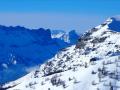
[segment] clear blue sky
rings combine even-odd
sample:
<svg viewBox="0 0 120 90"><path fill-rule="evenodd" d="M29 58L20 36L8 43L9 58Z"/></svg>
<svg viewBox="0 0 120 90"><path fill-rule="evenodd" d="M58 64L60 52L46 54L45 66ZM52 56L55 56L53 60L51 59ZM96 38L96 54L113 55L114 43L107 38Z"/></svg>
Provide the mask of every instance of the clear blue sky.
<svg viewBox="0 0 120 90"><path fill-rule="evenodd" d="M18 25L25 26L31 28L38 28L40 27L54 29L63 29L68 30L75 29L81 32L83 32L88 29L97 25L101 23L109 17L120 14L120 0L0 0L0 24L9 26L10 25L14 25L12 26Z"/></svg>

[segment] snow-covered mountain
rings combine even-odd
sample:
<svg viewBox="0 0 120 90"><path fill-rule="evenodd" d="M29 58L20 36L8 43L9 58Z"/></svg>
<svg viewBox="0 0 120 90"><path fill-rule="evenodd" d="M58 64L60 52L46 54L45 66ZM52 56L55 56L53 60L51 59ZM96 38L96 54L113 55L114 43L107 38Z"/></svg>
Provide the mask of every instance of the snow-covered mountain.
<svg viewBox="0 0 120 90"><path fill-rule="evenodd" d="M10 26L11 27L1 26L0 27L0 83L4 83L10 81L10 80L14 80L26 74L37 65L41 64L41 63L45 62L45 60L52 58L58 51L70 45L68 44L70 43L65 42L62 40L58 38L52 38L51 35L51 31L48 29L46 30L42 28L38 29L32 29L32 30L22 27L18 26L14 27Z"/></svg>
<svg viewBox="0 0 120 90"><path fill-rule="evenodd" d="M79 34L74 30L70 30L72 31L67 32L60 30L52 30L51 33L52 38L56 39L55 38L57 39L58 38L67 43L71 45L76 44L80 36L81 35L77 35Z"/></svg>
<svg viewBox="0 0 120 90"><path fill-rule="evenodd" d="M113 17L111 18L110 18L104 23L94 28L93 28L82 35L77 44L62 50L63 51L58 52L54 57L43 64L36 70L21 78L15 81L9 83L1 87L4 90L4 89L11 90L120 90L120 32L117 31L120 29L120 27L116 26L120 25L120 23L116 23L120 21L120 19L116 18L117 17ZM118 27L115 29L114 27Z"/></svg>
<svg viewBox="0 0 120 90"><path fill-rule="evenodd" d="M52 30L51 33L52 38L61 38L66 32L62 30Z"/></svg>

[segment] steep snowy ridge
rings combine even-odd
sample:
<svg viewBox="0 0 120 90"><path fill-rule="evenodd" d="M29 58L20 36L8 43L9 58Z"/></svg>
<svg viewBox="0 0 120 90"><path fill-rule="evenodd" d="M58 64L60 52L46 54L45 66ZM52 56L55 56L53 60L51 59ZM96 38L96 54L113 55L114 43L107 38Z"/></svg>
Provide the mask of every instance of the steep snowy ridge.
<svg viewBox="0 0 120 90"><path fill-rule="evenodd" d="M112 28L110 28L113 22L113 18L109 18L106 22L88 31L79 38L77 45L74 45L65 49L64 49L56 54L53 58L49 60L45 63L41 65L38 69L19 79L15 81L11 82L7 84L2 87L3 89L8 88L8 90L57 90L106 90L120 90L120 32L118 32Z"/></svg>

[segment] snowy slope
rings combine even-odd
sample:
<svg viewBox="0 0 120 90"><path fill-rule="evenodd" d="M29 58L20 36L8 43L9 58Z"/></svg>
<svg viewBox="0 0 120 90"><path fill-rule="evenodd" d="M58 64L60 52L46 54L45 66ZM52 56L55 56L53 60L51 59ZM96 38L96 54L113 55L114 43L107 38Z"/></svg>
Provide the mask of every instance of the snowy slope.
<svg viewBox="0 0 120 90"><path fill-rule="evenodd" d="M83 35L79 40L77 44L62 50L58 53L54 57L43 64L36 70L21 78L15 81L8 83L7 84L2 86L3 89L14 90L120 90L120 40L120 33L115 30L110 30L112 29L108 26L113 22L113 18L109 18L106 22L90 30Z"/></svg>

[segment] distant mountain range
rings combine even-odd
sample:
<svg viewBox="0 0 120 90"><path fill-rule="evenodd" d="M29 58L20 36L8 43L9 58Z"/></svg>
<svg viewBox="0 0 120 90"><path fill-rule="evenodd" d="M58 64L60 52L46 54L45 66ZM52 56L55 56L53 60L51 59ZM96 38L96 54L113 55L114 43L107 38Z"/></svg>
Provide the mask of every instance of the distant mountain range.
<svg viewBox="0 0 120 90"><path fill-rule="evenodd" d="M58 38L63 41L71 45L73 45L77 43L78 39L80 37L80 33L78 36L78 33L74 30L72 30L68 32L66 32L62 30L52 30L51 33L52 38Z"/></svg>
<svg viewBox="0 0 120 90"><path fill-rule="evenodd" d="M18 26L14 27L10 26L11 27L1 26L0 27L0 83L4 83L9 81L14 80L26 74L34 67L44 62L48 59L52 58L56 53L62 49L67 47L74 43L69 43L65 41L60 39L59 37L53 38L51 36L56 34L54 33L51 34L51 30L47 29L39 28L41 29L26 29L28 28ZM76 40L77 42L77 37ZM58 33L59 35L59 32Z"/></svg>
<svg viewBox="0 0 120 90"><path fill-rule="evenodd" d="M93 28L82 35L78 40L77 44L66 48L60 51L52 58L48 60L48 61L41 65L34 71L33 71L27 75L15 81L9 83L2 86L1 89L14 90L120 90L120 17L114 17L107 19L104 23L98 26ZM56 37L58 36L53 36Z"/></svg>

